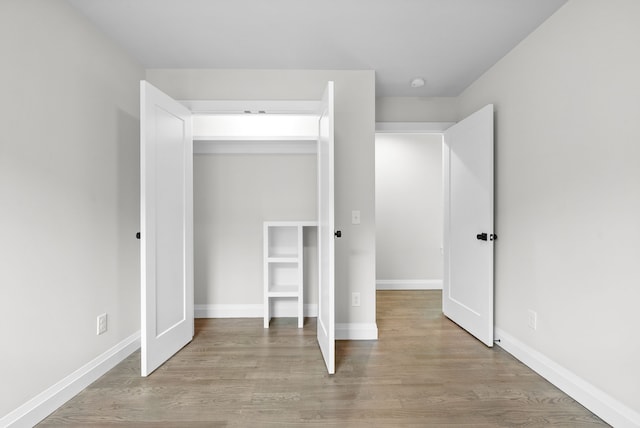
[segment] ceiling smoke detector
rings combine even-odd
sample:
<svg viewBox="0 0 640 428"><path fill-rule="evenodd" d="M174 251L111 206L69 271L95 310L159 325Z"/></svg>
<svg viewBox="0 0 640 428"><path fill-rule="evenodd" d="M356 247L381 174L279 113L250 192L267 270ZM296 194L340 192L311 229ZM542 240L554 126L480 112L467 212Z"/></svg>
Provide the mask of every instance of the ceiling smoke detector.
<svg viewBox="0 0 640 428"><path fill-rule="evenodd" d="M424 86L425 85L425 81L423 78L417 77L412 80L410 84L412 88L419 88Z"/></svg>

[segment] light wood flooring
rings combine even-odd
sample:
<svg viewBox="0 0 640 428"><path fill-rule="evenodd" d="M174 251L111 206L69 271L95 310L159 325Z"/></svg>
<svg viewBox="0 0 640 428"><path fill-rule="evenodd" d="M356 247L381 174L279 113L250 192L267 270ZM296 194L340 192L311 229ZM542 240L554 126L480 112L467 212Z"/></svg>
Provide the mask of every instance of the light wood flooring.
<svg viewBox="0 0 640 428"><path fill-rule="evenodd" d="M296 319L275 319L269 329L262 329L262 319L198 319L194 341L147 378L139 377L140 353L136 352L42 422L41 426L214 427L401 427L464 426L472 427L559 426L569 427L606 426L604 422L498 347L487 348L440 314L440 291L378 291L378 341L338 341L336 375L328 376L315 339L315 319L306 319L304 329L296 329Z"/></svg>

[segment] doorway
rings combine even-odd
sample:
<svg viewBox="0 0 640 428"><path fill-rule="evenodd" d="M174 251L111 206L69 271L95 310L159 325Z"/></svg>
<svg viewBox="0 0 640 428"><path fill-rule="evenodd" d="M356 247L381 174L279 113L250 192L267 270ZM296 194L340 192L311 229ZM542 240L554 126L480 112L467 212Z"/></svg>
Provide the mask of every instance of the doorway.
<svg viewBox="0 0 640 428"><path fill-rule="evenodd" d="M489 347L493 346L494 328L494 308L493 259L494 243L498 236L494 232L493 212L494 208L494 137L493 133L494 107L491 103L455 124L386 124L386 132L402 130L411 133L441 133L442 161L443 207L442 248L443 264L442 287L442 313ZM406 208L400 211L402 216L412 208L405 200L400 206ZM398 245L400 249L417 238L410 237ZM419 129L424 125L435 125L438 129ZM395 193L402 192L406 187L398 186ZM396 174L404 173L404 169L396 169ZM413 160L406 161L407 165L411 165ZM415 230L416 226L411 226L409 230ZM377 130L384 129L383 123ZM419 193L416 199L422 199ZM381 158L377 163L385 161Z"/></svg>
<svg viewBox="0 0 640 428"><path fill-rule="evenodd" d="M375 142L376 158L376 290L442 289L443 269L443 200L442 135L433 133L377 133Z"/></svg>

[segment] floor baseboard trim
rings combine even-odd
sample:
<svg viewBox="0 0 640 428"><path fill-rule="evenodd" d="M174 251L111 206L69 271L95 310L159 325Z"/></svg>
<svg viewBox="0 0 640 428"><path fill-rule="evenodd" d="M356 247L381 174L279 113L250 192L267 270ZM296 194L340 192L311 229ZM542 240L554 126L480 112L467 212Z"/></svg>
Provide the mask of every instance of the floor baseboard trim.
<svg viewBox="0 0 640 428"><path fill-rule="evenodd" d="M376 323L335 323L335 340L378 340L378 329Z"/></svg>
<svg viewBox="0 0 640 428"><path fill-rule="evenodd" d="M376 289L379 290L441 290L443 286L442 280L433 280L426 279L422 280L376 280Z"/></svg>
<svg viewBox="0 0 640 428"><path fill-rule="evenodd" d="M0 419L0 426L13 428L34 426L92 383L130 355L140 347L140 330L120 342L105 352L83 366Z"/></svg>
<svg viewBox="0 0 640 428"><path fill-rule="evenodd" d="M499 346L560 389L609 424L618 428L633 427L640 427L640 414L632 409L621 403L606 393L560 365L543 354L537 351L500 329L496 327L495 334Z"/></svg>
<svg viewBox="0 0 640 428"><path fill-rule="evenodd" d="M207 304L205 305L194 305L194 310L195 318L264 318L264 308L263 304ZM297 317L297 309L294 301L276 301L274 303L272 317ZM304 304L303 312L305 317L317 317L318 311L318 304Z"/></svg>

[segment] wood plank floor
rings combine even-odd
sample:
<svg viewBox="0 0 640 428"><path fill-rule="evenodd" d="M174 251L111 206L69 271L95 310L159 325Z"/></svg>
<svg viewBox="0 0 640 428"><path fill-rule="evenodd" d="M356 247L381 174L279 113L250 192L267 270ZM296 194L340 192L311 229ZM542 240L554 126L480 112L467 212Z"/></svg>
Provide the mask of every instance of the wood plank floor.
<svg viewBox="0 0 640 428"><path fill-rule="evenodd" d="M139 377L140 353L136 352L42 422L41 426L249 427L421 427L434 426L503 427L548 425L569 427L606 426L600 419L499 348L489 349L440 314L440 291L378 291L378 341L339 341L336 348L337 368L335 376L327 376L315 337L315 319L307 319L304 329L296 329L296 319L276 319L269 330L262 329L262 319L196 319L196 335L192 342L147 379Z"/></svg>

